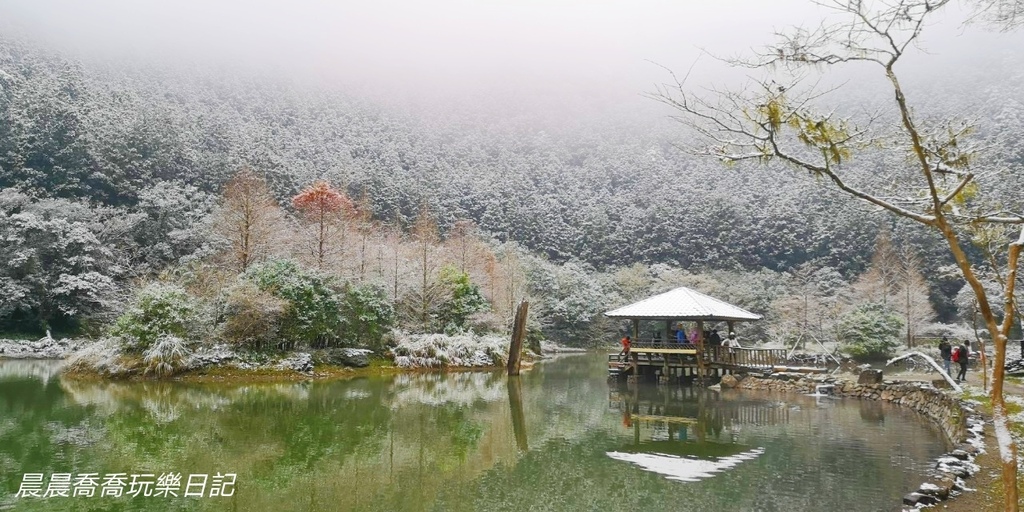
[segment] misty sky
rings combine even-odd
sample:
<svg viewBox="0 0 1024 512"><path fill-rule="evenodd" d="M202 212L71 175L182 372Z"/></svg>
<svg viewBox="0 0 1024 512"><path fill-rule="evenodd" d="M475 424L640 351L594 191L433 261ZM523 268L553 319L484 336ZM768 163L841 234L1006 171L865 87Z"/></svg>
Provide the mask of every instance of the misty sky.
<svg viewBox="0 0 1024 512"><path fill-rule="evenodd" d="M772 32L793 25L815 26L825 11L806 0L643 0L603 2L590 0L385 0L366 2L315 0L272 1L268 0L0 0L0 29L40 36L63 46L114 57L154 58L161 56L256 66L370 88L455 94L491 89L516 88L543 93L561 91L613 101L651 90L652 84L668 78L651 60L684 73L704 48L720 55L736 55L771 41ZM927 30L925 42L934 62L957 58L965 49L1022 42L1019 34L1005 36L959 27L956 8L949 11L950 22ZM697 71L713 75L716 65L713 59L702 58Z"/></svg>

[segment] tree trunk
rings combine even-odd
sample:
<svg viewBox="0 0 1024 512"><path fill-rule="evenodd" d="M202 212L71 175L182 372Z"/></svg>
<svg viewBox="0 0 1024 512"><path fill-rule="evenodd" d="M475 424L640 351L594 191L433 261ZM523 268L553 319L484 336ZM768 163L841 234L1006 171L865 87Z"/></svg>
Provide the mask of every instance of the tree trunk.
<svg viewBox="0 0 1024 512"><path fill-rule="evenodd" d="M1014 314L1014 292L1019 256L1024 238L1024 230L1021 238L1010 245L1007 265L1008 273L1004 295L1004 311L1003 326L998 326L982 284L973 271L951 227L940 217L938 227L948 243L958 265L968 283L974 291L980 313L993 340L995 356L992 384L990 396L993 410L993 423L1002 462L1002 479L1006 511L1018 511L1017 472L1017 447L1009 432L1007 411L1003 393L1003 387L1005 375L1005 358L1007 339L1006 335L1012 322Z"/></svg>
<svg viewBox="0 0 1024 512"><path fill-rule="evenodd" d="M508 376L518 376L520 372L522 348L526 329L526 322L528 311L529 303L524 300L519 305L516 311L515 316L507 366Z"/></svg>

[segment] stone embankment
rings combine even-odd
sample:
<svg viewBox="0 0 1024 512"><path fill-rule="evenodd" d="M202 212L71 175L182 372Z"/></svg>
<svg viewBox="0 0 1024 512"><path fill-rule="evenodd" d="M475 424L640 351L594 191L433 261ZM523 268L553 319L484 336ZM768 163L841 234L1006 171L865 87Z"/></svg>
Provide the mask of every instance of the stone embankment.
<svg viewBox="0 0 1024 512"><path fill-rule="evenodd" d="M0 339L0 358L17 359L63 359L88 344L90 340L78 339L55 339L46 337L36 341Z"/></svg>
<svg viewBox="0 0 1024 512"><path fill-rule="evenodd" d="M952 394L938 389L929 383L909 381L882 381L882 371L868 370L861 373L857 382L819 375L813 376L791 373L779 373L766 377L749 376L743 377L726 376L722 379L721 387L792 393L817 393L835 396L884 401L910 408L927 417L939 427L954 448L949 453L938 459L932 475L933 480L922 484L917 490L904 496L903 504L915 508L925 507L956 496L966 489L965 480L980 470L973 459L984 447L983 437L984 422L971 406Z"/></svg>

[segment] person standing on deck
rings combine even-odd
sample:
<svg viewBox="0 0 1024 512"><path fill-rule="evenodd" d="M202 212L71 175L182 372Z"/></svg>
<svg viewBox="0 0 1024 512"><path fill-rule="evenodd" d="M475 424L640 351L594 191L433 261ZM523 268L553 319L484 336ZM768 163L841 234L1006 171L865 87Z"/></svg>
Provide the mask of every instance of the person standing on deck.
<svg viewBox="0 0 1024 512"><path fill-rule="evenodd" d="M970 354L968 347L969 343L966 339L963 344L958 347L958 354L957 361L960 368L956 378L956 382L966 381L966 375Z"/></svg>
<svg viewBox="0 0 1024 512"><path fill-rule="evenodd" d="M741 348L740 344L736 336L735 332L730 332L726 340L724 340L723 346L728 348L729 358L730 360L735 361L736 357L736 349Z"/></svg>
<svg viewBox="0 0 1024 512"><path fill-rule="evenodd" d="M620 352L620 359L628 358L630 352L631 344L631 338L627 334L621 341L623 348L622 352Z"/></svg>
<svg viewBox="0 0 1024 512"><path fill-rule="evenodd" d="M685 330L681 324L677 325L676 334L676 342L680 344L686 343L686 337Z"/></svg>
<svg viewBox="0 0 1024 512"><path fill-rule="evenodd" d="M709 336L709 344L712 346L722 346L722 339L717 329L714 329Z"/></svg>
<svg viewBox="0 0 1024 512"><path fill-rule="evenodd" d="M951 374L951 367L952 347L946 336L943 336L939 344L940 355L943 361L944 368L947 375Z"/></svg>

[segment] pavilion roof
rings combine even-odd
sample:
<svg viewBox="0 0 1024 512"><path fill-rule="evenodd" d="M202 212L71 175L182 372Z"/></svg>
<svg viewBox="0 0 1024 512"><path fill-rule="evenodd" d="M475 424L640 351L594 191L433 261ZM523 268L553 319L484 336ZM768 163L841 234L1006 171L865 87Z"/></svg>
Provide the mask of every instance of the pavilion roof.
<svg viewBox="0 0 1024 512"><path fill-rule="evenodd" d="M699 320L710 321L750 321L759 320L763 317L726 302L686 287L681 287L604 313L606 317L613 318L694 321Z"/></svg>

